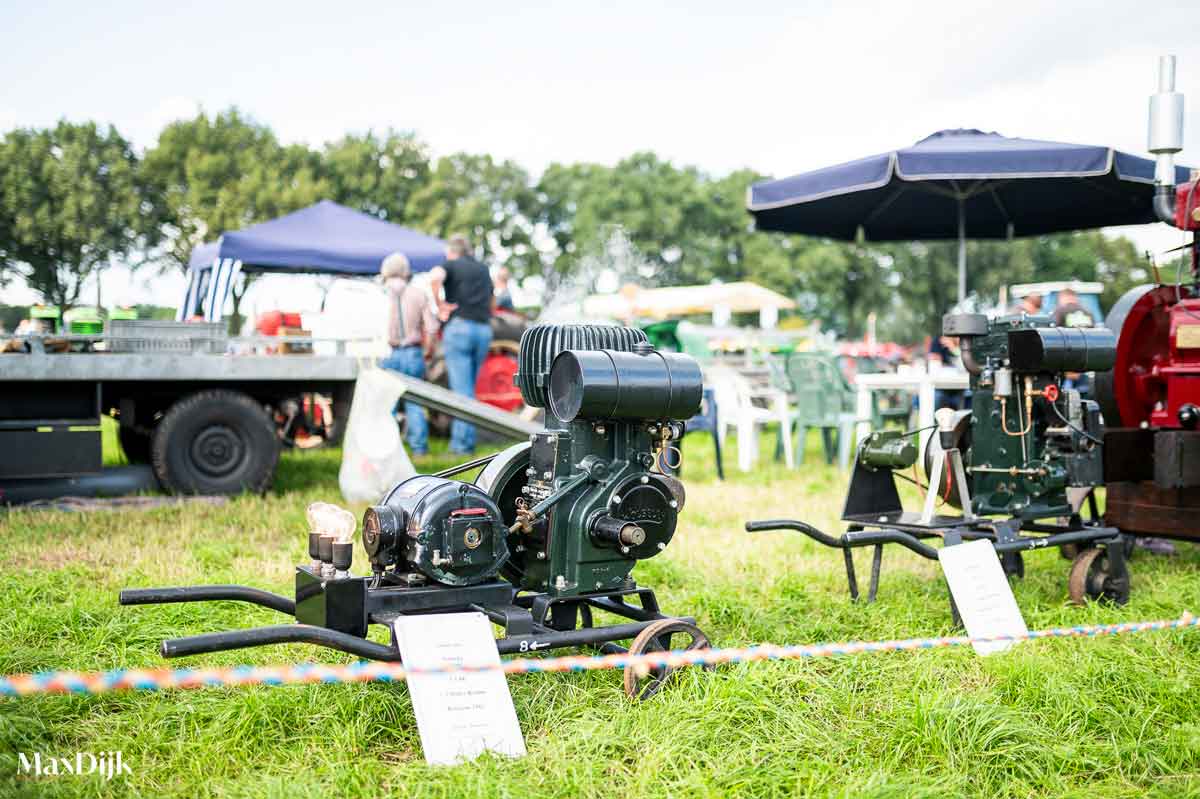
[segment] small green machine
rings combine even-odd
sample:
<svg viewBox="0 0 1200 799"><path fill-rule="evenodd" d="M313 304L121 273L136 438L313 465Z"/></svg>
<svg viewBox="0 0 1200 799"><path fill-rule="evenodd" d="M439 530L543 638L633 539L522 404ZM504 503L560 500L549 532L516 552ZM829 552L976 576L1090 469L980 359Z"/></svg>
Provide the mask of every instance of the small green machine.
<svg viewBox="0 0 1200 799"><path fill-rule="evenodd" d="M481 475L477 483L498 497L513 528L504 573L516 586L560 598L627 589L634 564L661 553L672 539L685 498L682 482L654 467L684 431L682 421L699 411L704 385L698 362L685 354L657 351L637 329L579 325L533 326L523 337L517 382L527 405L547 409L546 430L533 436L529 444L506 449Z"/></svg>
<svg viewBox="0 0 1200 799"><path fill-rule="evenodd" d="M925 541L939 537L946 546L976 539L991 540L1008 576L1024 575L1023 551L1056 547L1073 560L1067 587L1072 601L1103 598L1122 603L1128 599L1129 583L1121 531L1101 523L1092 488L1103 484L1104 421L1097 403L1085 398L1076 386L1080 374L1111 369L1115 356L1115 338L1107 328L1059 328L1047 316L1012 315L990 320L982 314L951 314L943 318L943 334L959 339L963 363L969 374L970 406L967 410L939 409L935 414L935 430L921 453L914 440L919 431L876 431L860 444L842 515L848 531L836 539L796 519L748 522L748 531L793 529L844 552L851 598L859 598L852 549L867 546L875 548L868 602L877 595L883 546L896 543L926 558L937 559L937 550ZM895 477L915 483L925 494L921 512L904 510ZM926 479L923 484L915 468L921 460ZM1090 519L1080 515L1086 501Z"/></svg>

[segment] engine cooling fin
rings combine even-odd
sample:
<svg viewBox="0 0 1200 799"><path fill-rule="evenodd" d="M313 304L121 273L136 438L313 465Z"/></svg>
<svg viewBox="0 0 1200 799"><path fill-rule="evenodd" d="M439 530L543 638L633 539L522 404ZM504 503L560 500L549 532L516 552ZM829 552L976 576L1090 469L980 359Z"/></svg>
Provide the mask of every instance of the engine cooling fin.
<svg viewBox="0 0 1200 799"><path fill-rule="evenodd" d="M608 325L584 324L543 324L528 328L521 337L518 360L518 372L515 379L525 403L533 407L549 408L549 371L555 356L566 350L606 350L633 352L636 344L648 342L646 334L640 329Z"/></svg>

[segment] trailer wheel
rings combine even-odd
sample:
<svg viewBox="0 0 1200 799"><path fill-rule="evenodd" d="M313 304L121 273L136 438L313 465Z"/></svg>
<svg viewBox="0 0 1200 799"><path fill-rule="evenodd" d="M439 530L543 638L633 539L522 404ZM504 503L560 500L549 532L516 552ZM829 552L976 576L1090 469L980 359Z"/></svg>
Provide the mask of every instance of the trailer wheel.
<svg viewBox="0 0 1200 799"><path fill-rule="evenodd" d="M118 440L127 461L131 464L143 464L150 463L152 459L152 435L144 433L127 426L119 426L118 431Z"/></svg>
<svg viewBox="0 0 1200 799"><path fill-rule="evenodd" d="M279 456L280 444L273 424L262 405L247 395L229 390L208 390L189 395L173 404L156 428L152 443L153 468L163 486L174 493L211 494L231 494L243 491L264 492L270 485Z"/></svg>

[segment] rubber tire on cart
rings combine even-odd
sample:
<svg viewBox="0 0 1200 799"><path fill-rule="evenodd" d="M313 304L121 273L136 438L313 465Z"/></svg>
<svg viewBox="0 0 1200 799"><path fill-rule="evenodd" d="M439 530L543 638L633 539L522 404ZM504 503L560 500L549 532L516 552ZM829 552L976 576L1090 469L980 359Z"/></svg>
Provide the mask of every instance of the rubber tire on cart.
<svg viewBox="0 0 1200 799"><path fill-rule="evenodd" d="M131 464L143 464L150 463L152 459L152 435L144 433L127 426L119 426L118 431L118 440L127 461Z"/></svg>
<svg viewBox="0 0 1200 799"><path fill-rule="evenodd" d="M164 488L174 493L193 494L232 494L244 491L264 493L271 484L281 447L273 422L262 405L247 395L232 390L205 390L182 398L170 407L156 428L152 442L153 468Z"/></svg>

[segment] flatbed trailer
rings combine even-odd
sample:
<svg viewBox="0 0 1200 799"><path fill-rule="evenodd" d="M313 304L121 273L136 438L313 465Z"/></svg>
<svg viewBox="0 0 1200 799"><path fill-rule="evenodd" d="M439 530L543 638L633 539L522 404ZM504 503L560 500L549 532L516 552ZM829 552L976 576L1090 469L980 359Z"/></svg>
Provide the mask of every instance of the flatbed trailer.
<svg viewBox="0 0 1200 799"><path fill-rule="evenodd" d="M115 418L125 456L145 474L150 468L160 486L174 493L221 494L266 490L271 483L289 418L303 409L302 397L317 395L328 398L332 419L326 438L340 440L360 367L371 359L347 353L345 340L336 341L333 354L320 354L319 340L303 337L206 338L202 332L189 339L187 328L159 327L168 334L156 342L141 336L31 336L21 339L21 351L0 353L0 504L47 494L30 490L40 482L77 486L76 478L102 473L100 418ZM541 426L421 380L401 376L407 399L512 437L527 437ZM294 352L259 353L254 350L265 345Z"/></svg>

